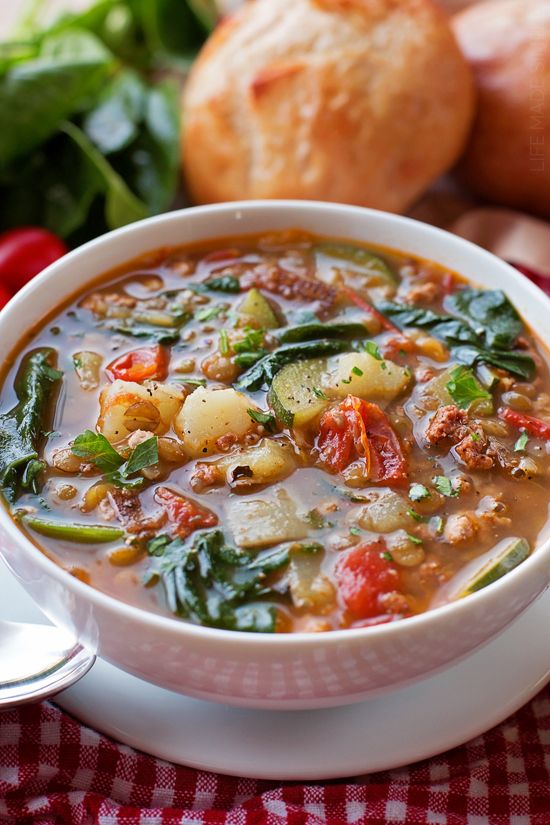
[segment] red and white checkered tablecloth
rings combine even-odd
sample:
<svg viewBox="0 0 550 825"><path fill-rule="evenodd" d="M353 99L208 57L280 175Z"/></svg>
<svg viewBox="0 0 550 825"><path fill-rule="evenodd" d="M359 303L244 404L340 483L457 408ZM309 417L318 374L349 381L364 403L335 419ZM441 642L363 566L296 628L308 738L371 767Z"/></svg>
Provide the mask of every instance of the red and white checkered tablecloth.
<svg viewBox="0 0 550 825"><path fill-rule="evenodd" d="M0 712L0 822L36 825L283 825L341 825L345 823L402 823L406 825L548 825L550 821L550 686L513 716L486 734L443 755L409 767L345 781L306 784L269 782L226 777L170 764L116 743L84 726L50 703Z"/></svg>

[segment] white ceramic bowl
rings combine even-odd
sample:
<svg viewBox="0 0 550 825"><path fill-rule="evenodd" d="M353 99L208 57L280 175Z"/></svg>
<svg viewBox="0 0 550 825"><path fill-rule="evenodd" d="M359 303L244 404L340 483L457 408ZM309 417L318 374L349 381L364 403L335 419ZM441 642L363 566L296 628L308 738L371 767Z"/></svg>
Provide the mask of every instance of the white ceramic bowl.
<svg viewBox="0 0 550 825"><path fill-rule="evenodd" d="M39 552L0 506L0 549L5 561L46 615L54 622L74 632L82 642L119 667L142 678L175 691L228 704L268 708L315 708L359 701L370 694L403 685L459 659L497 634L532 602L549 584L550 541L545 541L520 567L477 594L406 620L367 629L355 629L318 634L258 635L205 628L146 612L113 599L75 579ZM2 351L7 356L17 344L21 334L63 300L104 271L155 248L242 233L299 228L324 235L380 244L435 260L483 286L503 288L540 338L550 345L549 301L537 288L499 259L466 241L435 228L402 217L359 208L315 202L267 201L215 205L170 213L122 228L87 244L57 262L24 288L0 314L0 339Z"/></svg>

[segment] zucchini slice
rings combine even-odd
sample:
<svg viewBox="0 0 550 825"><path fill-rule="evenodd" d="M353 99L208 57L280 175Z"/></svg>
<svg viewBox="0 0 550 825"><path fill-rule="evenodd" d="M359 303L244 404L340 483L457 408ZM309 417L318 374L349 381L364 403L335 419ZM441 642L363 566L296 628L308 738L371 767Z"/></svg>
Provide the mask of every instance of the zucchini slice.
<svg viewBox="0 0 550 825"><path fill-rule="evenodd" d="M238 313L253 320L263 329L274 329L279 327L280 323L275 312L267 298L256 288L250 289L238 308Z"/></svg>
<svg viewBox="0 0 550 825"><path fill-rule="evenodd" d="M268 396L268 401L277 418L287 427L304 425L323 411L329 401L324 397L320 388L323 377L327 370L327 360L322 358L297 361L287 365L280 370L274 378Z"/></svg>
<svg viewBox="0 0 550 825"><path fill-rule="evenodd" d="M459 594L459 598L478 591L491 584L522 563L530 554L530 545L524 538L510 540L512 541L492 559L485 564L472 578L466 586Z"/></svg>
<svg viewBox="0 0 550 825"><path fill-rule="evenodd" d="M393 287L397 286L397 279L388 263L380 256L364 248L354 246L350 244L334 243L327 242L316 245L315 250L318 265L327 262L333 266L339 266L362 274L367 278L366 286L381 286L388 285Z"/></svg>

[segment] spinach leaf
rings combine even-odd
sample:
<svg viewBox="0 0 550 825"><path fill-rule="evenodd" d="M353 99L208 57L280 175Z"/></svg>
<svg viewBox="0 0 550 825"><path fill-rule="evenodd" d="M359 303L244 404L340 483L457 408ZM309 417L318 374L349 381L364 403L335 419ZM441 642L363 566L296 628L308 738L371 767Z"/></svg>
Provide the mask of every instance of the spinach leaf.
<svg viewBox="0 0 550 825"><path fill-rule="evenodd" d="M219 530L204 531L185 540L177 538L171 541L163 537L157 537L148 543L148 551L152 558L145 577L146 584L158 577L163 583L169 608L174 613L204 625L235 630L244 630L256 632L274 632L276 619L275 607L257 599L278 595L276 591L265 584L266 575L284 567L290 559L290 549L285 547L254 558L244 551L226 545L223 533Z"/></svg>
<svg viewBox="0 0 550 825"><path fill-rule="evenodd" d="M115 324L108 324L106 328L114 332L139 339L146 339L153 343L168 345L175 344L180 340L181 334L179 329L140 325L124 325L113 323Z"/></svg>
<svg viewBox="0 0 550 825"><path fill-rule="evenodd" d="M83 128L89 138L108 159L114 170L146 206L149 213L158 213L169 206L176 192L179 170L179 104L177 88L173 83L166 81L151 87L144 83L135 72L127 70L120 73L105 91L100 105L85 118Z"/></svg>
<svg viewBox="0 0 550 825"><path fill-rule="evenodd" d="M512 349L523 328L523 324L517 312L502 290L483 290L468 287L457 291L445 299L445 309L467 321L477 334L484 339L486 348Z"/></svg>
<svg viewBox="0 0 550 825"><path fill-rule="evenodd" d="M123 150L139 135L139 125L143 115L146 95L146 87L135 72L127 70L117 74L109 85L102 92L97 104L86 113L82 123L82 128L86 135L104 155Z"/></svg>
<svg viewBox="0 0 550 825"><path fill-rule="evenodd" d="M49 32L63 32L82 29L92 32L123 62L145 71L181 66L185 68L201 46L207 32L212 29L219 16L213 0L120 0L99 0L83 11L64 13L49 27ZM41 14L44 4L35 4L35 11L27 17L22 35L38 37L45 21Z"/></svg>
<svg viewBox="0 0 550 825"><path fill-rule="evenodd" d="M44 39L34 58L29 60L16 62L5 70L0 80L0 120L3 125L0 135L0 164L3 165L33 150L55 133L62 122L82 109L90 98L98 92L113 64L112 56L94 36L86 32L73 31Z"/></svg>
<svg viewBox="0 0 550 825"><path fill-rule="evenodd" d="M123 178L119 176L109 162L91 142L82 130L67 120L61 127L61 131L68 135L80 150L84 161L88 163L91 170L95 170L97 177L98 185L104 194L105 198L105 220L108 227L114 229L147 216L148 212L146 205L131 192Z"/></svg>
<svg viewBox="0 0 550 825"><path fill-rule="evenodd" d="M401 328L414 327L430 330L431 334L440 339L450 348L456 360L465 365L472 367L480 363L487 363L506 370L527 380L531 379L536 371L535 363L530 356L520 351L492 346L490 342L511 340L512 330L517 334L518 327L509 320L506 326L508 333L503 332L502 325L492 331L488 328L481 328L476 320L476 330L467 321L448 315L440 315L430 310L392 302L380 302L376 308L384 315L388 317ZM493 298L488 302L492 306L497 299ZM488 310L488 324L492 320ZM478 304L476 312L481 312Z"/></svg>
<svg viewBox="0 0 550 825"><path fill-rule="evenodd" d="M479 363L485 363L508 371L528 381L532 379L536 372L536 367L532 358L524 352L516 351L486 350L478 347L470 346L462 346L453 348L453 355L460 362L468 366L474 366Z"/></svg>
<svg viewBox="0 0 550 825"><path fill-rule="evenodd" d="M291 343L323 339L340 339L347 340L367 338L369 336L369 332L366 326L360 323L335 323L325 324L317 322L287 327L280 333L277 336L280 343Z"/></svg>
<svg viewBox="0 0 550 825"><path fill-rule="evenodd" d="M15 388L18 404L11 410L0 415L0 483L7 500L14 502L21 488L38 492L39 487L38 476L45 465L38 459L38 450L44 433L49 427L49 405L58 384L63 374L53 366L55 362L55 350L48 348L41 348L30 353L23 361L15 382Z"/></svg>
<svg viewBox="0 0 550 825"><path fill-rule="evenodd" d="M26 19L25 43L0 46L0 116L4 113L4 127L0 139L0 230L27 224L44 226L75 245L103 232L167 209L176 194L179 177L179 106L177 82L152 75L170 51L156 41L160 31L176 41L190 37L189 46L196 50L206 35L186 0L101 0L83 14L67 15L43 32L35 13ZM129 64L151 74L147 77L129 68Z"/></svg>
<svg viewBox="0 0 550 825"><path fill-rule="evenodd" d="M258 390L265 384L269 385L277 373L287 364L295 361L324 356L339 354L350 350L350 345L348 341L330 340L323 339L321 340L286 345L265 356L243 374L235 384L236 389L253 391Z"/></svg>
<svg viewBox="0 0 550 825"><path fill-rule="evenodd" d="M199 285L195 286L201 286L210 291L217 291L238 294L241 290L240 280L236 277L231 275L224 275L226 276L213 277Z"/></svg>

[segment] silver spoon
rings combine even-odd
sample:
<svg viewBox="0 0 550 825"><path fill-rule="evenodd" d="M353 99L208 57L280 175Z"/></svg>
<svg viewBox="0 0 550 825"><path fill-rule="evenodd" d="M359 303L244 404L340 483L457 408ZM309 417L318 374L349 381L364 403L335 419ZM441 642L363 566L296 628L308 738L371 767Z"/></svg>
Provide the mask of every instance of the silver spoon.
<svg viewBox="0 0 550 825"><path fill-rule="evenodd" d="M95 656L77 643L70 635L56 627L45 625L0 621L0 708L10 707L29 702L37 701L52 695L68 687L86 674L95 661Z"/></svg>

